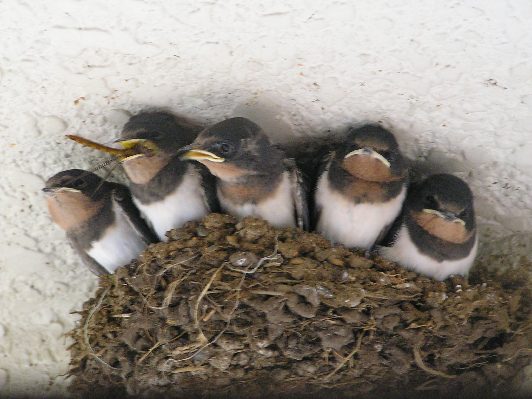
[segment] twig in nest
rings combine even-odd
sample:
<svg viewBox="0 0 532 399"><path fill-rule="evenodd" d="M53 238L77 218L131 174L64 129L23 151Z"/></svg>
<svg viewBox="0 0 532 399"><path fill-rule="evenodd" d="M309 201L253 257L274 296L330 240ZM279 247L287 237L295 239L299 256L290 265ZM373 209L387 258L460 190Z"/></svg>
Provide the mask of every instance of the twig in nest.
<svg viewBox="0 0 532 399"><path fill-rule="evenodd" d="M196 351L193 354L178 360L179 362L190 360L209 346L217 342L217 341L227 330L232 320L232 316L240 304L240 292L247 274L253 274L260 268L265 261L272 260L277 256L278 248L278 240L276 236L274 250L271 255L261 258L252 270L248 269L244 270L231 268L227 263L223 263L213 274L199 295L194 308L194 326L199 332L199 341L205 343ZM207 340L200 326L199 311L200 303L207 293L210 287L218 274L226 265L232 270L242 273L242 276L237 287L233 290L236 292L236 296L234 304L228 316L228 319L224 328L210 341ZM189 346L191 348L197 345L197 343Z"/></svg>
<svg viewBox="0 0 532 399"><path fill-rule="evenodd" d="M226 332L230 325L232 318L232 316L238 307L240 303L240 295L241 289L246 277L246 273L244 273L241 278L238 285L234 290L236 293L236 298L233 307L228 315L228 319L225 326L213 339L202 346L195 352L191 355L185 358L179 359L179 361L183 361L190 360L201 352L206 348L211 345L217 342L218 339ZM220 270L224 267L225 263L224 263L214 273L206 287L208 290L208 288L214 279L214 277L217 273ZM207 291L204 287L204 294L202 290L203 296L204 296ZM197 308L196 309L195 316L197 322ZM196 305L199 307L199 300Z"/></svg>
<svg viewBox="0 0 532 399"><path fill-rule="evenodd" d="M194 309L194 324L195 328L199 331L199 340L204 343L208 341L203 332L200 326L199 315L199 310L200 304L203 298L207 293L210 287L218 274L226 264L222 264L212 275L208 282L203 289L197 299Z"/></svg>
<svg viewBox="0 0 532 399"><path fill-rule="evenodd" d="M190 275L193 271L188 271L183 277L179 279L174 281L168 285L163 301L162 306L155 306L151 305L146 297L142 292L132 285L128 278L124 278L124 280L128 286L136 292L143 301L146 307L153 310L162 310L168 308L174 292L178 285Z"/></svg>
<svg viewBox="0 0 532 399"><path fill-rule="evenodd" d="M138 360L137 365L140 365L154 350L163 344L163 342L159 341L154 345Z"/></svg>
<svg viewBox="0 0 532 399"><path fill-rule="evenodd" d="M186 333L184 332L181 333L170 340L168 341L159 341L154 345L138 360L137 364L141 364L145 359L148 356L156 349L160 346L164 344L167 344L180 338Z"/></svg>
<svg viewBox="0 0 532 399"><path fill-rule="evenodd" d="M416 391L426 391L433 390L437 389L437 379L432 379L425 381L425 382L415 388Z"/></svg>
<svg viewBox="0 0 532 399"><path fill-rule="evenodd" d="M419 346L414 346L413 351L415 362L418 367L428 373L432 375L433 375L445 378L452 379L456 377L457 376L447 374L443 372L436 370L432 369L425 365L422 359L421 354L419 348Z"/></svg>
<svg viewBox="0 0 532 399"><path fill-rule="evenodd" d="M153 309L157 309L159 308L150 305L148 300L140 290L138 289L133 285L131 283L127 277L123 279L125 280L124 281L128 287L129 287L138 294L146 306L147 307Z"/></svg>
<svg viewBox="0 0 532 399"><path fill-rule="evenodd" d="M182 260L178 262L171 263L171 264L160 271L155 275L159 276L163 275L167 271L172 268L176 266L184 264L200 256L199 254L196 254L186 259ZM188 272L185 276L185 277L188 276L189 273Z"/></svg>
<svg viewBox="0 0 532 399"><path fill-rule="evenodd" d="M260 258L257 263L255 267L252 269L248 269L244 270L232 267L233 266L228 266L229 269L238 272L245 274L254 274L263 264L265 262L269 260L273 260L277 257L278 251L278 236L276 236L275 239L275 246L273 252L269 255L265 257Z"/></svg>
<svg viewBox="0 0 532 399"><path fill-rule="evenodd" d="M125 313L123 314L119 314L113 315L110 317L117 318L130 318L132 314L133 313Z"/></svg>
<svg viewBox="0 0 532 399"><path fill-rule="evenodd" d="M248 291L252 294L260 295L273 296L282 296L286 294L282 292L281 292L265 290L250 290L252 291Z"/></svg>
<svg viewBox="0 0 532 399"><path fill-rule="evenodd" d="M179 355L183 353L188 353L193 351L201 347L201 343L195 342L174 349L172 352L173 355ZM193 355L186 358L177 360L174 359L174 361L181 361L189 359L193 357L195 355Z"/></svg>
<svg viewBox="0 0 532 399"><path fill-rule="evenodd" d="M195 366L186 366L188 367L184 367L172 370L172 374L183 373L188 372L201 371L205 369L205 367Z"/></svg>
<svg viewBox="0 0 532 399"><path fill-rule="evenodd" d="M507 358L502 360L502 362L507 362L511 360L521 353L522 352L528 353L532 352L532 348L519 348L513 355Z"/></svg>
<svg viewBox="0 0 532 399"><path fill-rule="evenodd" d="M162 304L162 306L158 307L146 305L150 308L160 310L168 308L172 299L174 293L177 286L189 276L192 272L193 271L188 271L184 276L179 279L176 280L169 284L166 290L164 298Z"/></svg>
<svg viewBox="0 0 532 399"><path fill-rule="evenodd" d="M208 341L202 330L200 325L199 314L200 303L207 293L210 287L218 274L223 268L226 264L222 264L219 268L215 270L208 282L202 290L198 297L198 298L194 307L194 326L199 332L198 337L198 341L180 348L176 348L172 353L185 353L195 349L199 347L199 349L189 356L185 358L177 360L175 361L183 361L188 360L194 357L206 347L212 343ZM224 329L222 333L226 330Z"/></svg>
<svg viewBox="0 0 532 399"><path fill-rule="evenodd" d="M212 316L216 313L216 310L215 309L211 309L208 314L207 314L203 317L202 321L205 322L209 321Z"/></svg>
<svg viewBox="0 0 532 399"><path fill-rule="evenodd" d="M199 254L195 254L185 259L177 261L175 261L170 264L156 273L155 274L151 274L144 271L144 274L151 277L152 276L160 277L161 276L169 270L173 268L174 267L185 264L190 261L200 256ZM137 269L134 274L137 275L141 267L146 266L141 263Z"/></svg>
<svg viewBox="0 0 532 399"><path fill-rule="evenodd" d="M108 286L102 294L99 299L95 306L91 309L83 326L83 333L84 341L86 345L89 350L91 356L92 356L100 362L105 365L112 369L116 370L119 369L110 365L98 356L96 354L90 344L88 333L88 326L94 314L98 311L102 304L106 296L110 289Z"/></svg>
<svg viewBox="0 0 532 399"><path fill-rule="evenodd" d="M361 332L358 336L357 341L355 347L342 361L334 370L324 377L324 380L327 380L339 371L360 349L362 343L362 339L364 335L364 332Z"/></svg>
<svg viewBox="0 0 532 399"><path fill-rule="evenodd" d="M166 291L162 304L161 309L164 309L169 307L171 301L176 288L184 279L184 278L173 281L174 282L170 283L166 290Z"/></svg>

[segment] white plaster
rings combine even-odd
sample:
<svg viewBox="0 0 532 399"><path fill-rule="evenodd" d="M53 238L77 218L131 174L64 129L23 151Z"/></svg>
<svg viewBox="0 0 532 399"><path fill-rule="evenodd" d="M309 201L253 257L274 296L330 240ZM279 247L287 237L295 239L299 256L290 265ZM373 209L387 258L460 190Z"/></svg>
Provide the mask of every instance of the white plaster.
<svg viewBox="0 0 532 399"><path fill-rule="evenodd" d="M69 313L79 308L94 290L95 279L78 261L59 230L51 225L39 190L46 178L65 168L94 166L103 159L98 154L67 141L62 134L69 132L110 143L128 113L160 105L207 123L231 116L247 116L259 123L278 139L341 131L349 124L378 120L395 132L403 150L424 171L450 171L469 182L475 194L481 234L479 256L499 247L492 244L502 238L509 252L531 249L532 179L529 150L532 139L532 4L529 0L467 1L370 0L216 1L178 0L85 1L65 0L47 1L5 0L0 2L0 142L3 150L0 159L1 237L0 250L0 323L5 331L0 340L0 370L4 370L0 397L13 393L60 394L64 392L69 342L48 327L57 322L67 332L78 317ZM511 244L524 240L528 243L521 247Z"/></svg>

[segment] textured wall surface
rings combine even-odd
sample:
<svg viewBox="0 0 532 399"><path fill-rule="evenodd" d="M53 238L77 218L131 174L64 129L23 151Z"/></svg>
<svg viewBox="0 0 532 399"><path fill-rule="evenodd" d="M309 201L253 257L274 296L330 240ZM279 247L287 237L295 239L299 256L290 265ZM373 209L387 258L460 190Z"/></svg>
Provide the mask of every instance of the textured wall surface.
<svg viewBox="0 0 532 399"><path fill-rule="evenodd" d="M65 168L94 166L102 158L65 140L64 132L75 132L97 140L110 141L132 111L162 106L209 123L234 115L249 116L280 139L343 130L347 124L378 120L395 131L405 153L426 169L456 173L470 182L476 195L479 218L484 236L484 252L501 248L512 253L519 242L523 251L529 250L532 227L532 47L532 4L531 0L463 1L374 0L344 1L192 0L58 1L0 0L0 142L3 148L0 163L1 228L0 265L0 395L18 392L60 393L64 391L68 341L63 335L77 319L69 313L79 308L95 287L95 278L82 268L63 238L63 234L49 222L40 191L45 178Z"/></svg>

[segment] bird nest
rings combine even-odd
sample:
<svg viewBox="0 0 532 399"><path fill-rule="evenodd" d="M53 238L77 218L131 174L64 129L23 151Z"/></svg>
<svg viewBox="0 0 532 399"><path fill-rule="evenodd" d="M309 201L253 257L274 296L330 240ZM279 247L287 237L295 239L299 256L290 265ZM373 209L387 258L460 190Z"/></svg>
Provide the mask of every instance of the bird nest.
<svg viewBox="0 0 532 399"><path fill-rule="evenodd" d="M469 283L460 277L439 282L405 270L383 259L368 259L359 253L331 243L319 235L291 228L277 229L258 219L247 218L240 222L227 215L211 214L201 222L190 222L180 229L169 231L168 242L151 245L135 260L112 275L101 277L97 295L84 304L79 324L70 334L74 341L71 347L71 391L84 397L157 396L185 398L196 397L303 397L330 394L335 397L358 398L384 394L389 397L403 392L426 397L427 393L445 395L510 392L520 372L530 361L530 293L526 268L494 278L478 267Z"/></svg>

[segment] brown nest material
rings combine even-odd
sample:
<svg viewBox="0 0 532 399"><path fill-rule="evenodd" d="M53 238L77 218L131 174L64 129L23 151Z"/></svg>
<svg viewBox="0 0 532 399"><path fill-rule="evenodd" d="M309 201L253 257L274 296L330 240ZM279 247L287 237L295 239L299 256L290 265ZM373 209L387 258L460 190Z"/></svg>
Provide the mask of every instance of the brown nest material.
<svg viewBox="0 0 532 399"><path fill-rule="evenodd" d="M110 276L102 277L97 295L85 303L78 327L72 331L71 391L82 396L156 396L188 398L193 397L277 397L330 395L349 398L372 397L378 393L396 397L404 395L426 397L459 395L466 398L480 391L495 395L508 394L520 372L530 361L530 295L528 270L513 272L494 280L479 272L468 281L456 278L438 282L402 269L382 259L367 260L360 254L340 246L333 246L322 236L291 228L275 229L262 220L248 218L238 223L229 215L211 214L200 223L188 223L185 227L168 232L169 241L150 246L139 258Z"/></svg>

